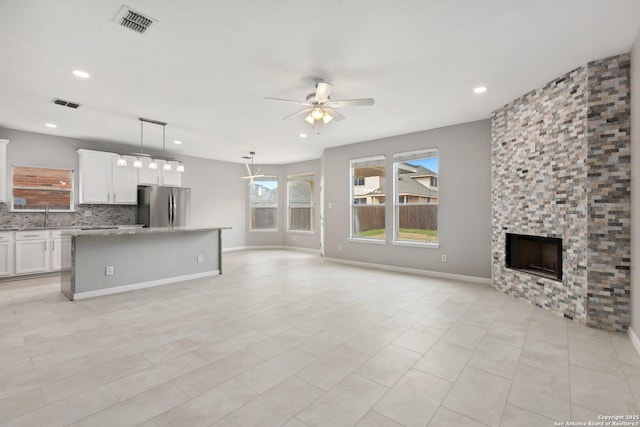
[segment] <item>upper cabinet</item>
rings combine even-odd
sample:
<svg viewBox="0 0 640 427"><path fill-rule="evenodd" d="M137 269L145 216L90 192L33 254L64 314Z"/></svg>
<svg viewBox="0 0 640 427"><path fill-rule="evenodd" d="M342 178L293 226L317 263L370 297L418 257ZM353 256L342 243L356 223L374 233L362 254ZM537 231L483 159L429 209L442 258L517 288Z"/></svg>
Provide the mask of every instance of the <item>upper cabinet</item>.
<svg viewBox="0 0 640 427"><path fill-rule="evenodd" d="M79 158L79 204L137 204L137 171L131 165L134 159L127 156L128 166L122 167L117 165L118 154L82 149L78 150Z"/></svg>
<svg viewBox="0 0 640 427"><path fill-rule="evenodd" d="M4 139L0 139L0 202L6 202L7 176L6 157L6 153L7 145L9 141Z"/></svg>
<svg viewBox="0 0 640 427"><path fill-rule="evenodd" d="M175 170L177 164L171 163L172 169L173 170L169 171L163 169L167 161L161 160L156 160L158 167L157 169L149 169L148 166L151 161L151 158L141 158L143 167L138 169L138 183L141 185L159 185L181 187L181 173Z"/></svg>

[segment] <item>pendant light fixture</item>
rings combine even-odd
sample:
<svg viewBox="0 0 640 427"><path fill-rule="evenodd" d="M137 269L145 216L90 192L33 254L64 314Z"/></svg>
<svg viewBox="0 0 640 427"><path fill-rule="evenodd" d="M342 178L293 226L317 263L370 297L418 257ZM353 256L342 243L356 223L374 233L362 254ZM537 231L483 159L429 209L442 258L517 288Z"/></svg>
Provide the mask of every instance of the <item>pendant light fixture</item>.
<svg viewBox="0 0 640 427"><path fill-rule="evenodd" d="M142 158L149 158L150 161L147 167L152 170L156 170L159 168L158 164L158 160L163 160L164 162L161 170L169 172L173 170L172 162L176 163L176 171L180 173L186 171L183 162L174 159L166 156L166 127L167 123L155 120L143 118L139 118L140 124L140 152L130 154L135 158L132 165L135 168L142 168L143 166ZM144 153L144 123L149 123L162 126L163 136L163 141L162 156L152 156L149 154ZM128 164L124 155L119 154L116 164L121 167L126 167Z"/></svg>

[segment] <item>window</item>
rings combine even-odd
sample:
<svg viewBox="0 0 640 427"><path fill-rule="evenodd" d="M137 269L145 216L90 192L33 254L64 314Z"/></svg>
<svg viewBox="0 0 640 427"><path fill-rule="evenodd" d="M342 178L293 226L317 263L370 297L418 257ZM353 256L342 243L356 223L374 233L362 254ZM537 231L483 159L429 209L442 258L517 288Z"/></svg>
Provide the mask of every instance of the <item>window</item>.
<svg viewBox="0 0 640 427"><path fill-rule="evenodd" d="M351 182L353 183L351 193L351 238L370 239L385 241L385 160L384 156L372 157L373 158L351 160Z"/></svg>
<svg viewBox="0 0 640 427"><path fill-rule="evenodd" d="M278 182L276 176L266 176L264 177L254 178L250 186L250 230L267 230L272 231L277 230L277 222L278 200L277 194L278 190Z"/></svg>
<svg viewBox="0 0 640 427"><path fill-rule="evenodd" d="M438 243L438 203L439 199L438 184L439 158L437 149L429 149L414 152L397 154L394 155L394 176L396 200L395 215L394 240L402 242L427 243Z"/></svg>
<svg viewBox="0 0 640 427"><path fill-rule="evenodd" d="M12 191L12 200L11 211L43 211L47 209L53 211L73 211L74 206L73 195L73 182L74 176L72 170L19 166L13 166Z"/></svg>
<svg viewBox="0 0 640 427"><path fill-rule="evenodd" d="M313 174L300 174L298 175L292 175L288 176L288 231L314 231L314 196L315 178Z"/></svg>

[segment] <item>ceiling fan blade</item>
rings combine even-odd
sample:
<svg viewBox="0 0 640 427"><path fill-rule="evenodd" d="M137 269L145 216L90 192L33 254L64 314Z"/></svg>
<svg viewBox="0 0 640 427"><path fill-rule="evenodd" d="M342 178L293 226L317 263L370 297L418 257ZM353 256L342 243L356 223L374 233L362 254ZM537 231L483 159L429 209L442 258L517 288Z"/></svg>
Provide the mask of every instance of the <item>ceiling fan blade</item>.
<svg viewBox="0 0 640 427"><path fill-rule="evenodd" d="M285 120L290 118L295 117L299 115L303 115L313 110L310 108L306 109L304 109L287 116L282 119Z"/></svg>
<svg viewBox="0 0 640 427"><path fill-rule="evenodd" d="M335 110L329 107L324 107L324 109L334 120L339 121L346 119L344 118L346 117L339 113Z"/></svg>
<svg viewBox="0 0 640 427"><path fill-rule="evenodd" d="M316 101L321 103L327 101L332 88L332 84L322 81L317 83L317 88L315 97Z"/></svg>
<svg viewBox="0 0 640 427"><path fill-rule="evenodd" d="M249 176L253 175L252 174L252 172L248 164L249 163L245 163L246 168Z"/></svg>
<svg viewBox="0 0 640 427"><path fill-rule="evenodd" d="M350 99L344 100L328 101L328 106L335 108L345 107L358 106L369 106L374 105L374 98L365 98L363 99Z"/></svg>
<svg viewBox="0 0 640 427"><path fill-rule="evenodd" d="M255 177L261 177L265 175L259 175L261 168L259 167L255 172L253 175Z"/></svg>
<svg viewBox="0 0 640 427"><path fill-rule="evenodd" d="M304 101L300 101L285 99L269 97L266 97L262 99L268 100L272 100L285 102L294 103L300 105L307 106L311 107L312 105L311 103Z"/></svg>

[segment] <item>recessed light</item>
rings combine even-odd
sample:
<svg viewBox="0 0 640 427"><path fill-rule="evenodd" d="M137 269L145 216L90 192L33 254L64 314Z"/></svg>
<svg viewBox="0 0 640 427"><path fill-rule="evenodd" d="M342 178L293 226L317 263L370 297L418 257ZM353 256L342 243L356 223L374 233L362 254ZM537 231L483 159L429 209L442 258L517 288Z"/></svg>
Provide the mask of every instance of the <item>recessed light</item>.
<svg viewBox="0 0 640 427"><path fill-rule="evenodd" d="M181 145L182 143L182 141L178 140L174 140L173 143L177 145Z"/></svg>
<svg viewBox="0 0 640 427"><path fill-rule="evenodd" d="M473 93L480 94L485 92L489 89L485 86L480 86L473 89Z"/></svg>
<svg viewBox="0 0 640 427"><path fill-rule="evenodd" d="M305 133L300 133L299 136L301 138L307 138L308 135Z"/></svg>
<svg viewBox="0 0 640 427"><path fill-rule="evenodd" d="M53 123L46 123L45 126L51 128L57 128L57 125Z"/></svg>
<svg viewBox="0 0 640 427"><path fill-rule="evenodd" d="M86 79L90 77L90 75L88 72L81 70L73 70L72 73L75 76L81 78Z"/></svg>

